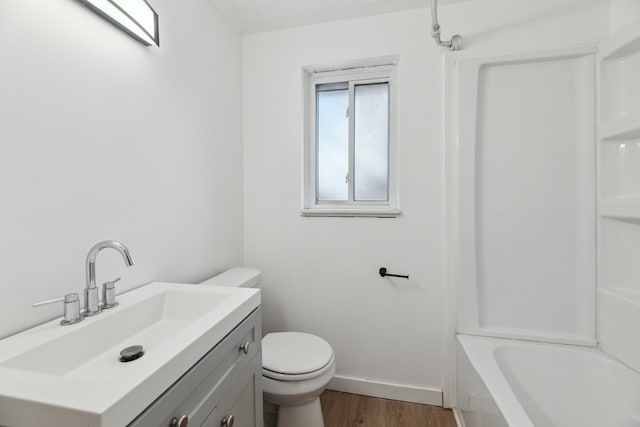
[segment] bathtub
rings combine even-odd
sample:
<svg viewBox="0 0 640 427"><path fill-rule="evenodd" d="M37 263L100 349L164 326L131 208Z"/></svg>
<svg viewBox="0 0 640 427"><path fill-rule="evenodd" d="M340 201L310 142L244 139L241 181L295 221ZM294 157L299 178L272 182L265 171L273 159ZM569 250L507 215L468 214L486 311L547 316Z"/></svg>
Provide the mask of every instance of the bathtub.
<svg viewBox="0 0 640 427"><path fill-rule="evenodd" d="M528 342L504 339L461 335L457 336L456 416L460 426L475 427L640 427L640 375L595 348Z"/></svg>

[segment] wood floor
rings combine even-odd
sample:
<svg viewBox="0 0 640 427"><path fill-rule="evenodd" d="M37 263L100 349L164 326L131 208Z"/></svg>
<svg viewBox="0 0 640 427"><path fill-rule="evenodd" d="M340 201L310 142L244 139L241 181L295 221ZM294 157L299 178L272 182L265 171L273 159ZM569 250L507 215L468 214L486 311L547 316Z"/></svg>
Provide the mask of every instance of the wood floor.
<svg viewBox="0 0 640 427"><path fill-rule="evenodd" d="M321 401L325 424L325 427L456 427L456 425L452 411L440 407L389 400L327 390L321 396Z"/></svg>

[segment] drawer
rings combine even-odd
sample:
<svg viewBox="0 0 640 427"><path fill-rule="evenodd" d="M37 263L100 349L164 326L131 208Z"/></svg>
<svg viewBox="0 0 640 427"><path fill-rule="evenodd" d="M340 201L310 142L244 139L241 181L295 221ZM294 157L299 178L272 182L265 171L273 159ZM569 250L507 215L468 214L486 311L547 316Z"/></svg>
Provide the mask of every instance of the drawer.
<svg viewBox="0 0 640 427"><path fill-rule="evenodd" d="M139 416L128 426L135 427L168 427L174 417L179 418L184 415L189 416L189 426L200 426L224 398L228 391L234 385L232 379L247 368L256 355L261 354L260 348L261 342L261 309L258 308L232 331L156 400Z"/></svg>
<svg viewBox="0 0 640 427"><path fill-rule="evenodd" d="M252 360L246 368L240 372L232 381L232 386L222 401L208 417L202 425L202 427L227 427L223 420L228 420L233 416L233 427L263 427L262 376L262 372L261 353L258 353Z"/></svg>

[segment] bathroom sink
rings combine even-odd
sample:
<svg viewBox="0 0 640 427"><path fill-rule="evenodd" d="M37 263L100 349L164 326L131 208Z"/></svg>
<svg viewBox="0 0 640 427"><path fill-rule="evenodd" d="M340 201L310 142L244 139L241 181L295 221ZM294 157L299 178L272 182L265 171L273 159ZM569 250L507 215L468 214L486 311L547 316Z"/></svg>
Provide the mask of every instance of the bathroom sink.
<svg viewBox="0 0 640 427"><path fill-rule="evenodd" d="M41 425L44 420L56 419L55 425L123 426L130 422L213 347L260 304L259 290L254 289L199 286L156 282L118 296L120 305L72 326L61 327L56 320L0 341L0 425ZM138 359L126 363L120 362L120 351L132 345L143 345L145 354Z"/></svg>

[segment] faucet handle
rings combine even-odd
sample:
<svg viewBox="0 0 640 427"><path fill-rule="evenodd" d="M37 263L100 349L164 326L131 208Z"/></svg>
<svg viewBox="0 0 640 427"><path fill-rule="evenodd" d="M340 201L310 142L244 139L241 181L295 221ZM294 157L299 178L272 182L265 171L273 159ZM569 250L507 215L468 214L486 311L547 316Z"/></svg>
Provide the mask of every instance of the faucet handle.
<svg viewBox="0 0 640 427"><path fill-rule="evenodd" d="M103 287L106 286L111 286L109 287L113 288L115 284L116 283L121 280L121 277L119 277L111 281L106 281L108 282L103 283Z"/></svg>
<svg viewBox="0 0 640 427"><path fill-rule="evenodd" d="M115 307L119 304L115 299L115 283L122 279L119 277L113 280L103 283L102 288L102 299L103 301L101 305L102 309L109 309Z"/></svg>
<svg viewBox="0 0 640 427"><path fill-rule="evenodd" d="M35 308L59 302L64 302L64 316L60 323L63 326L74 324L79 322L85 319L80 314L80 302L78 293L69 293L63 297L31 304Z"/></svg>

